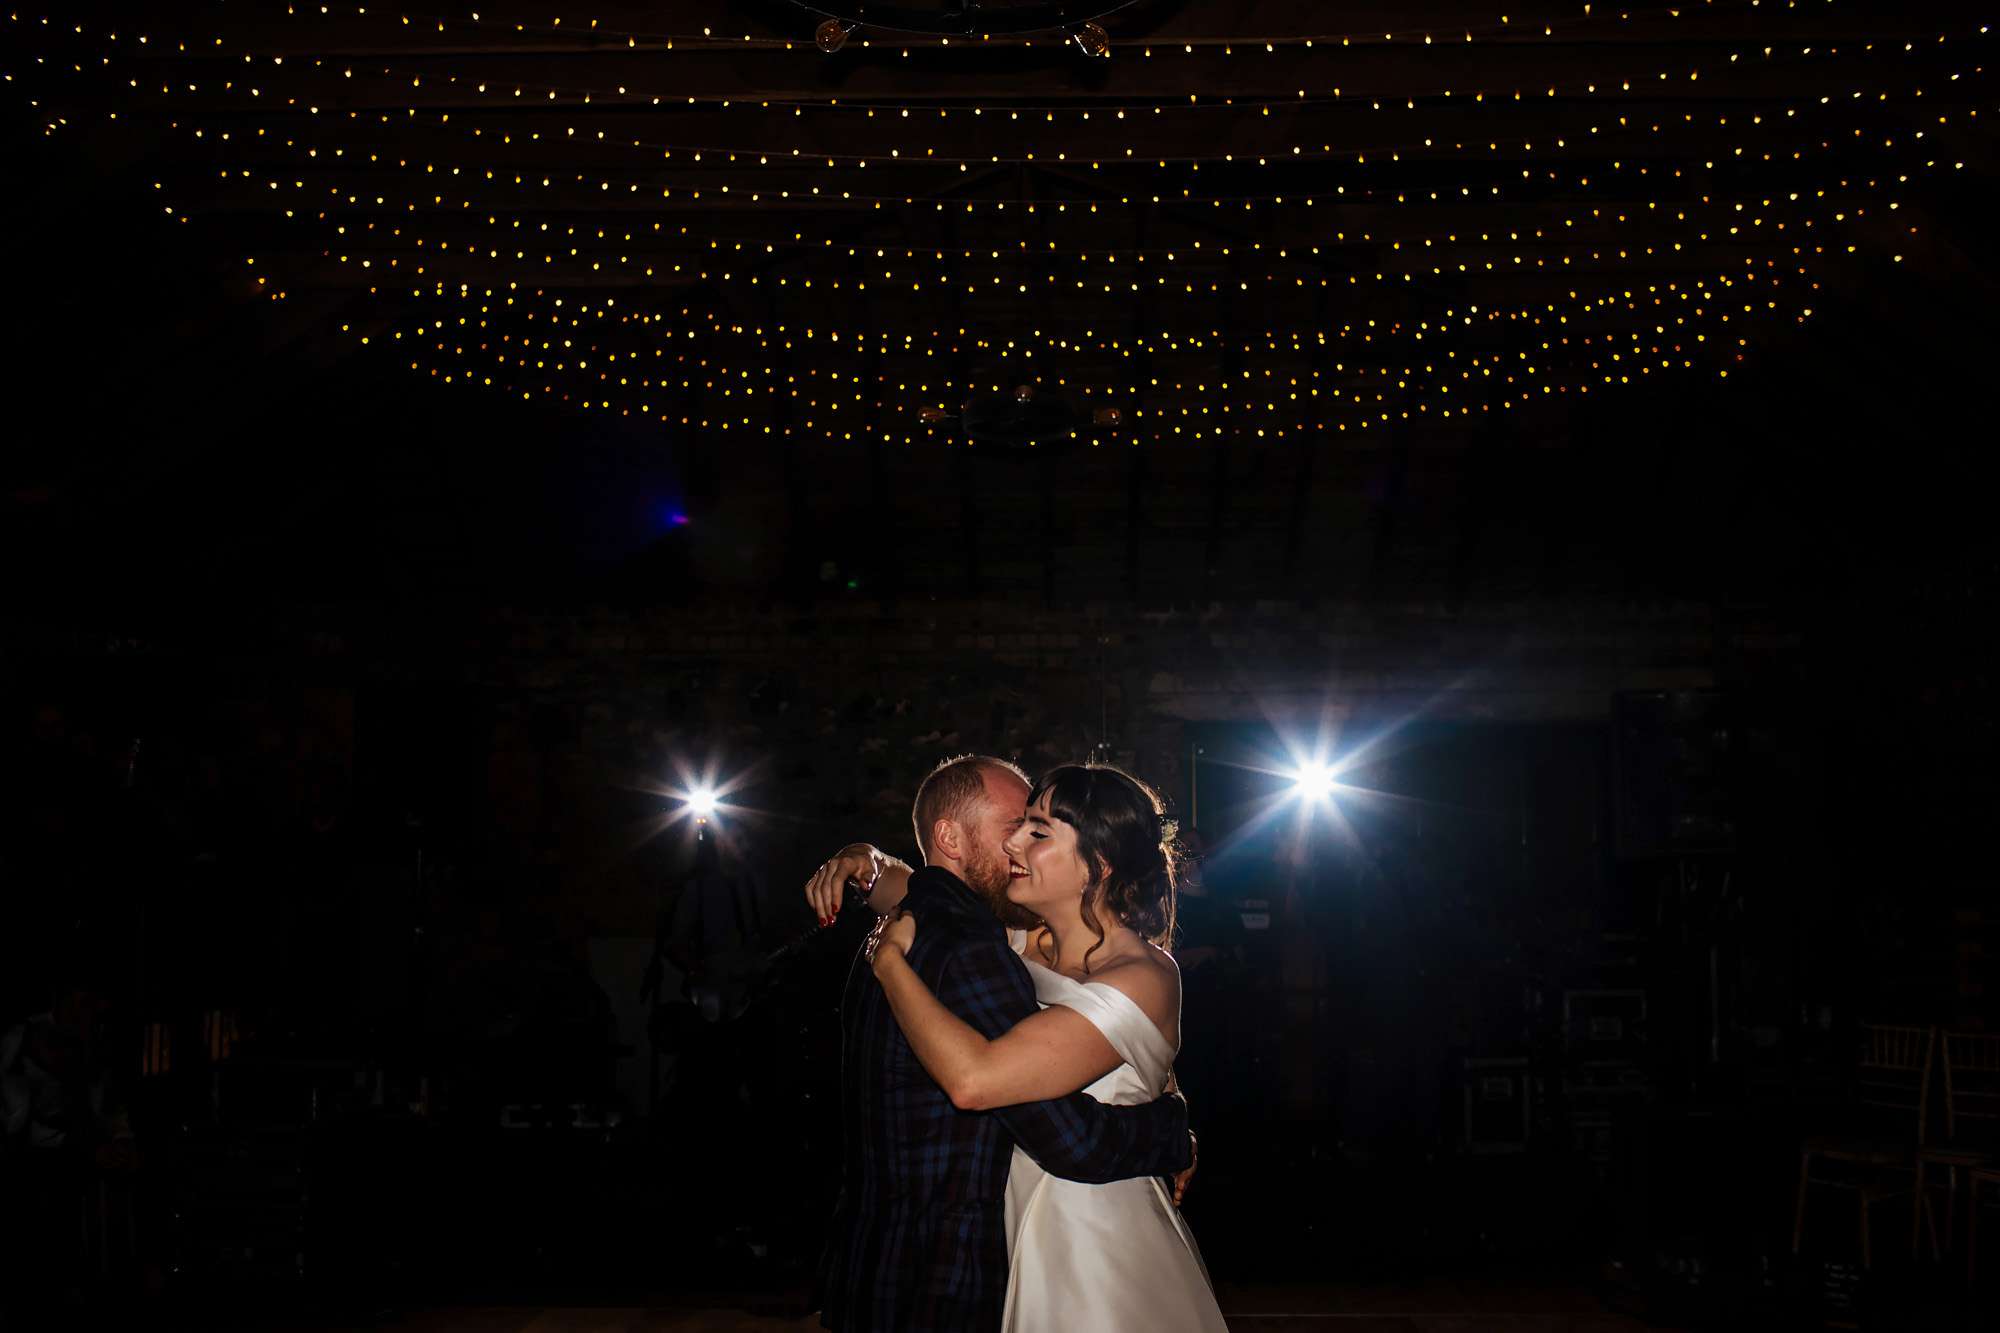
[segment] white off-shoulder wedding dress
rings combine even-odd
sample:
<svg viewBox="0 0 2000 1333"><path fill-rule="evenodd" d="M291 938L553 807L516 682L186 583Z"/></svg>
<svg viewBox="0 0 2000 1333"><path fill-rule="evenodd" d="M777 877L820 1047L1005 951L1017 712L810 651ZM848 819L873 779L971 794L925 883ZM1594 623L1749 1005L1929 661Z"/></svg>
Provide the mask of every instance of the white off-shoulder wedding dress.
<svg viewBox="0 0 2000 1333"><path fill-rule="evenodd" d="M1227 1329L1193 1235L1160 1180L1148 1177L1092 1186L1052 1176L1016 1147L1005 1198L1010 1270L1003 1327L1006 1333L1052 1333L1085 1330L1095 1333L1204 1333ZM1107 983L1074 981L1024 955L1042 1007L1060 1004L1085 1016L1107 1039L1125 1063L1082 1090L1106 1104L1140 1104L1156 1098L1165 1086L1177 1050L1135 1001ZM1017 952L1023 948L1024 934L1009 932Z"/></svg>

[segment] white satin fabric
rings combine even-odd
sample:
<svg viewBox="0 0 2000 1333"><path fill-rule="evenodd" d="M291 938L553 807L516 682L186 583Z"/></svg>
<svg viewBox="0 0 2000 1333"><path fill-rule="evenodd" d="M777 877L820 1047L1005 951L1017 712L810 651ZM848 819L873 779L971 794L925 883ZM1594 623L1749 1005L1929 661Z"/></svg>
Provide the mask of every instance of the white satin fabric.
<svg viewBox="0 0 2000 1333"><path fill-rule="evenodd" d="M1018 1147L1014 1151L1006 1198L1010 1269L1003 1328L1006 1333L1051 1333L1090 1329L1090 1333L1227 1331L1195 1240L1167 1190L1153 1177L1092 1186L1051 1176ZM1043 1007L1060 1004L1081 1014L1097 1027L1126 1062L1082 1090L1106 1104L1139 1104L1156 1098L1164 1088L1177 1050L1135 1001L1107 983L1079 983L1024 956ZM1025 936L1010 932L1017 951Z"/></svg>

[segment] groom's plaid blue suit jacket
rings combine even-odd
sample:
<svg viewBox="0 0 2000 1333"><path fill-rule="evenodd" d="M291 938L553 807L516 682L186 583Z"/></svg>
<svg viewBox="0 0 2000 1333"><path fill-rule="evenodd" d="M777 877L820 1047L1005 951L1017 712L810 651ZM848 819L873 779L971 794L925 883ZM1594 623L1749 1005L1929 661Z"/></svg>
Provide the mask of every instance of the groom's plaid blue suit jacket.
<svg viewBox="0 0 2000 1333"><path fill-rule="evenodd" d="M1003 1206L1012 1150L1017 1143L1055 1175L1092 1183L1177 1172L1189 1163L1186 1105L1177 1095L1127 1107L1105 1105L1084 1094L981 1112L959 1111L919 1064L869 967L856 961L843 998L843 1180L821 1276L824 1326L840 1330L995 1333L1001 1326L1008 1272ZM1032 981L989 908L956 875L929 866L913 874L904 906L920 919L909 961L940 1001L984 1035L994 1037L1038 1010Z"/></svg>

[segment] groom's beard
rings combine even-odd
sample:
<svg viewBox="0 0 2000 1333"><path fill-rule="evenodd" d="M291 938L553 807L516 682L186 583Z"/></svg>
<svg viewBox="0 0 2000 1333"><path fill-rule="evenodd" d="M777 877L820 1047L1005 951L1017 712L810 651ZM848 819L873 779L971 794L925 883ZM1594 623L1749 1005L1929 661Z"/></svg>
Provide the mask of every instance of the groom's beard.
<svg viewBox="0 0 2000 1333"><path fill-rule="evenodd" d="M1011 878L1008 862L1004 856L974 854L974 858L966 862L964 868L964 880L986 904L1003 926L1013 929L1034 929L1042 924L1041 918L1030 910L1009 900L1006 894Z"/></svg>

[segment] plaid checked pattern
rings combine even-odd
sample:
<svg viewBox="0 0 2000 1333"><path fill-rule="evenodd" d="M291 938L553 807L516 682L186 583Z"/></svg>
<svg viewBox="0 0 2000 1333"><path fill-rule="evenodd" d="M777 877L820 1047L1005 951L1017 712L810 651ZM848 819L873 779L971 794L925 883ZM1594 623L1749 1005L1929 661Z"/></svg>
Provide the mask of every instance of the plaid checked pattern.
<svg viewBox="0 0 2000 1333"><path fill-rule="evenodd" d="M856 958L843 997L843 1181L820 1277L824 1326L841 1331L907 1330L911 1333L998 1333L1009 1275L1003 1211L1012 1148L1018 1144L1053 1174L1092 1183L1177 1172L1189 1163L1186 1105L1175 1096L1132 1107L1106 1106L1083 1094L984 1112L959 1111L920 1066L870 969ZM954 874L929 866L913 874L905 904L921 921L909 961L940 1001L983 1034L992 1038L1038 1010L1032 981L988 907Z"/></svg>

